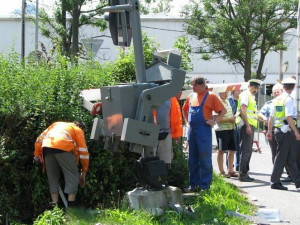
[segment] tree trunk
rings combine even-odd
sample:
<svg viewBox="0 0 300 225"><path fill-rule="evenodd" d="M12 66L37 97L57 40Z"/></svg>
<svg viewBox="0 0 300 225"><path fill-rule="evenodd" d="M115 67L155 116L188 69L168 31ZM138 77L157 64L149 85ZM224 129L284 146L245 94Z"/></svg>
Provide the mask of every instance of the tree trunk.
<svg viewBox="0 0 300 225"><path fill-rule="evenodd" d="M264 79L264 77L262 73L262 69L266 55L265 48L266 50L266 40L264 35L263 35L261 47L260 52L260 58L258 66L256 72L256 78L262 80Z"/></svg>
<svg viewBox="0 0 300 225"><path fill-rule="evenodd" d="M70 51L70 43L68 39L67 38L67 26L66 22L67 24L66 15L66 0L62 0L62 16L61 23L64 28L65 32L65 35L63 35L62 40L62 54L65 55L69 55Z"/></svg>
<svg viewBox="0 0 300 225"><path fill-rule="evenodd" d="M262 80L265 78L263 74L262 73L262 69L266 55L267 54L262 54L260 58L260 59L257 69L256 74L256 78Z"/></svg>
<svg viewBox="0 0 300 225"><path fill-rule="evenodd" d="M73 11L72 9L73 15L72 32L72 54L71 59L72 57L72 63L76 63L78 59L79 46L78 48L79 40L78 41L79 32L79 18L80 14L78 0L74 0L73 3Z"/></svg>
<svg viewBox="0 0 300 225"><path fill-rule="evenodd" d="M244 79L246 82L251 79L251 64L252 66L251 57L251 49L249 45L246 45L245 52L245 60L244 75Z"/></svg>

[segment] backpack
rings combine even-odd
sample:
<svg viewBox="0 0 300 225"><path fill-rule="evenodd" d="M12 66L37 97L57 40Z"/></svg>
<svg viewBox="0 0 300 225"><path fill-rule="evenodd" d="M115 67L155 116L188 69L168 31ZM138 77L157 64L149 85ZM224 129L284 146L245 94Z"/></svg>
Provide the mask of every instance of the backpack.
<svg viewBox="0 0 300 225"><path fill-rule="evenodd" d="M165 188L167 184L167 170L166 165L164 161L159 159L160 158L156 156L154 157L142 157L136 161L135 176L137 180L140 185L148 190L161 190Z"/></svg>

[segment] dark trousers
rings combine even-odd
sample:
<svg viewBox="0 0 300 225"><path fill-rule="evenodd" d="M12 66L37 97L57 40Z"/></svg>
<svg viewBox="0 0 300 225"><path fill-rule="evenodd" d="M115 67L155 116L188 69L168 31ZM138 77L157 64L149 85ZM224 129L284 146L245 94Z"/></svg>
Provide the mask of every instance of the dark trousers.
<svg viewBox="0 0 300 225"><path fill-rule="evenodd" d="M235 127L234 131L235 147L235 170L238 171L239 171L239 167L240 155L239 137L239 133L237 127ZM228 151L226 151L226 165L228 169Z"/></svg>
<svg viewBox="0 0 300 225"><path fill-rule="evenodd" d="M251 125L252 133L253 134L249 135L246 132L246 126L244 125L240 126L240 124L238 127L240 139L240 159L239 172L241 175L246 174L248 173L249 169L250 160L252 155L252 150L254 134L254 129Z"/></svg>
<svg viewBox="0 0 300 225"><path fill-rule="evenodd" d="M274 163L274 162L277 150L277 140L276 142L274 131L272 131L272 140L269 140L269 144L271 149L272 159L273 165Z"/></svg>
<svg viewBox="0 0 300 225"><path fill-rule="evenodd" d="M279 129L275 129L275 138L278 144L277 152L275 157L273 170L272 172L271 179L271 183L276 183L280 182L280 178L283 172L283 169L286 164L291 176L293 181L295 182L296 186L300 186L300 172L297 165L297 151L299 151L294 133L290 131L286 133L284 133Z"/></svg>

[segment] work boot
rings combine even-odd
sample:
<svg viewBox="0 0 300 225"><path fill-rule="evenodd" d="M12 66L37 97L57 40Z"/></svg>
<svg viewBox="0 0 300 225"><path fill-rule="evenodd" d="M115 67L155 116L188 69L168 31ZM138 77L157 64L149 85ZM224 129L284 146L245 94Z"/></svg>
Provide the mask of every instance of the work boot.
<svg viewBox="0 0 300 225"><path fill-rule="evenodd" d="M76 201L68 201L68 208L73 208L77 206L76 203Z"/></svg>
<svg viewBox="0 0 300 225"><path fill-rule="evenodd" d="M271 189L284 190L288 190L288 188L282 185L281 182L277 182L279 183L275 183L271 184Z"/></svg>
<svg viewBox="0 0 300 225"><path fill-rule="evenodd" d="M254 180L254 178L251 178L248 174L242 173L240 173L238 179L240 180L238 181L245 182L253 182Z"/></svg>
<svg viewBox="0 0 300 225"><path fill-rule="evenodd" d="M47 208L48 210L52 210L56 207L60 207L59 206L57 202L50 202Z"/></svg>

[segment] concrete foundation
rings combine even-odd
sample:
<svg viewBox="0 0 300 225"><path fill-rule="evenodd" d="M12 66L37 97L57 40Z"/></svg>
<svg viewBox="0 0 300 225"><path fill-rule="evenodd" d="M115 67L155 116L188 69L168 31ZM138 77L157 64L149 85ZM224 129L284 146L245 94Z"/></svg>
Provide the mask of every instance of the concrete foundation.
<svg viewBox="0 0 300 225"><path fill-rule="evenodd" d="M181 189L180 189L176 187L167 187L166 189L157 191L149 191L145 189L137 188L133 190L126 193L126 194L130 207L137 210L142 209L149 210L159 208L163 208L168 207L169 202L182 205L183 203L182 194Z"/></svg>

